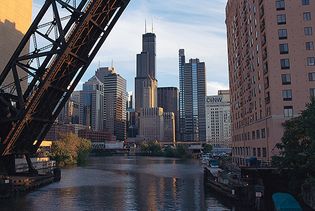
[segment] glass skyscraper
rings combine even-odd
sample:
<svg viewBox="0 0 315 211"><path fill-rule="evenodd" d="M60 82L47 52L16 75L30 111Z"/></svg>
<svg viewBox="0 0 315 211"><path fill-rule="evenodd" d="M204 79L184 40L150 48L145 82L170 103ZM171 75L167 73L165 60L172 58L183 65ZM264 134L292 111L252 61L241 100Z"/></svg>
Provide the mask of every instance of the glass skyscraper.
<svg viewBox="0 0 315 211"><path fill-rule="evenodd" d="M205 63L198 60L200 59L190 59L189 63L185 63L185 56L184 51L182 48L179 52L179 64L180 90L179 115L180 123L179 128L181 141L186 141L193 142L197 141L204 142L206 141L206 133L205 110L206 84L206 76Z"/></svg>

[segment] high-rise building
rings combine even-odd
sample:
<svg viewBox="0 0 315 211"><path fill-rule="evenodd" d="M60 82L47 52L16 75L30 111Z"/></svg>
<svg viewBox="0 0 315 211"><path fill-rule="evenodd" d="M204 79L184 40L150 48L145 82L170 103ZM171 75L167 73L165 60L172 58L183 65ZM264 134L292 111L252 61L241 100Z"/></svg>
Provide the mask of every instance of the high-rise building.
<svg viewBox="0 0 315 211"><path fill-rule="evenodd" d="M82 124L90 127L92 130L97 131L102 131L103 129L103 118L104 112L103 114L104 104L104 97L103 92L104 94L103 83L95 76L91 77L86 83L83 84L83 89L80 93L80 124Z"/></svg>
<svg viewBox="0 0 315 211"><path fill-rule="evenodd" d="M179 51L180 61L179 69L180 73L180 106L180 118L179 116L180 121L179 130L181 134L182 141L187 141L191 142L195 141L200 142L206 142L206 132L205 109L206 85L206 72L205 63L198 60L200 59L190 59L189 63L182 64L184 58L185 58L183 49Z"/></svg>
<svg viewBox="0 0 315 211"><path fill-rule="evenodd" d="M178 134L178 99L179 101L178 97L179 93L178 88L174 87L159 87L157 90L157 94L158 98L157 103L158 103L158 107L162 107L165 113L166 112L173 112L175 116L174 115L175 120L176 134L176 138Z"/></svg>
<svg viewBox="0 0 315 211"><path fill-rule="evenodd" d="M1 53L0 60L0 73L3 71L10 58L30 26L32 17L32 0L16 0L12 1L1 1L0 14L0 49ZM12 72L8 76L2 85L4 86L10 84L14 81ZM28 74L24 71L18 69L18 73L20 78L24 78ZM21 81L22 90L25 90L27 86L27 80ZM27 54L30 48L25 48L22 53Z"/></svg>
<svg viewBox="0 0 315 211"><path fill-rule="evenodd" d="M163 108L159 108L155 107L157 108L144 108L141 110L140 117L140 129L139 133L140 137L144 138L145 141L159 141L163 140L164 136L164 127Z"/></svg>
<svg viewBox="0 0 315 211"><path fill-rule="evenodd" d="M136 112L141 112L141 108L150 108L157 107L157 82L155 74L156 72L156 35L153 33L147 33L143 35L142 44L142 53L137 55L137 74L135 80L135 108Z"/></svg>
<svg viewBox="0 0 315 211"><path fill-rule="evenodd" d="M230 97L229 90L219 90L218 95L206 97L206 142L214 147L225 147L223 148L231 147L231 128L230 105Z"/></svg>
<svg viewBox="0 0 315 211"><path fill-rule="evenodd" d="M276 144L280 142L283 135L283 122L300 114L309 100L315 93L315 61L314 46L315 38L314 34L315 23L312 19L312 14L315 14L315 3L311 1L295 1L291 0L261 1L229 0L226 9L226 19L228 39L229 74L232 109L232 151L233 161L241 165L245 165L247 157L255 157L264 162L269 162L273 156L278 155Z"/></svg>
<svg viewBox="0 0 315 211"><path fill-rule="evenodd" d="M127 136L131 138L135 138L138 134L138 130L139 124L138 125L139 120L138 115L139 117L139 113L135 112L134 105L134 97L133 92L128 92L127 95L127 101L126 105L127 109Z"/></svg>
<svg viewBox="0 0 315 211"><path fill-rule="evenodd" d="M163 117L163 126L164 134L162 141L159 143L166 144L175 144L176 142L175 133L176 135L175 120L176 120L175 116L173 112L164 112Z"/></svg>
<svg viewBox="0 0 315 211"><path fill-rule="evenodd" d="M184 49L180 49L179 52L179 88L180 86L179 95L179 114L178 118L179 120L178 129L178 133L179 133L177 138L182 141L184 141L185 127L185 118L184 99L184 69L186 61L185 57L185 53Z"/></svg>
<svg viewBox="0 0 315 211"><path fill-rule="evenodd" d="M65 105L58 116L57 121L62 124L79 124L80 109L79 106L80 106L79 99L79 91L74 91L71 95L69 99L66 103Z"/></svg>
<svg viewBox="0 0 315 211"><path fill-rule="evenodd" d="M134 99L132 98L134 98L133 93L134 92L128 92L127 95L126 109L129 110L127 109L131 110L129 109L134 109L133 102Z"/></svg>
<svg viewBox="0 0 315 211"><path fill-rule="evenodd" d="M113 67L108 74L104 74L104 126L103 124L104 129L110 132L116 136L117 140L123 141L127 139L126 126L126 100L127 102L126 95L126 81L121 75L117 74ZM111 68L106 68L109 69Z"/></svg>

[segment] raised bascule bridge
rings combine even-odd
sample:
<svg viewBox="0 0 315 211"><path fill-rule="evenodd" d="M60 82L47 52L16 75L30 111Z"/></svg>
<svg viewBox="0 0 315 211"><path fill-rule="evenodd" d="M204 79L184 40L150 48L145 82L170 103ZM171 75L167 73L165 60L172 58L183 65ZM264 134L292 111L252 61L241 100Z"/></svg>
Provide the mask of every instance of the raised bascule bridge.
<svg viewBox="0 0 315 211"><path fill-rule="evenodd" d="M24 155L28 164L29 174L38 174L33 166L30 157L35 154L41 143L68 99L97 53L127 6L130 0L46 0L43 6L6 66L1 72L0 79L0 175L15 175L15 156ZM30 53L26 54L21 53L30 44ZM14 79L11 83L4 83L11 75ZM21 77L23 71L27 73L27 77ZM26 89L21 85L27 81Z"/></svg>

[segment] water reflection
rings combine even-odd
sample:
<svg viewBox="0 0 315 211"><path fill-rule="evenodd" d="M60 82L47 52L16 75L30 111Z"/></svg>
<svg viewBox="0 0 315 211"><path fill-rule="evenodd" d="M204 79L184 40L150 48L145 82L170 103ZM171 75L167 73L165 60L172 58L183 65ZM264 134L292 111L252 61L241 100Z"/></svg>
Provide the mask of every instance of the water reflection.
<svg viewBox="0 0 315 211"><path fill-rule="evenodd" d="M128 157L106 157L102 158L91 158L87 166L83 167L71 168L62 170L62 181L59 183L52 184L37 191L14 200L1 202L1 210L95 210L118 211L123 210L130 211L181 210L186 211L211 210L231 210L212 195L205 195L203 183L203 173L202 169L199 165L198 161L160 158Z"/></svg>

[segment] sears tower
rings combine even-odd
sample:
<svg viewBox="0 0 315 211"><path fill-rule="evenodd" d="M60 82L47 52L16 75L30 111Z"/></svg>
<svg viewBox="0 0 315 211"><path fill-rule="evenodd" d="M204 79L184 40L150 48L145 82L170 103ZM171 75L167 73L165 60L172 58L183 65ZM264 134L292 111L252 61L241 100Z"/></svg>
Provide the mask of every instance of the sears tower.
<svg viewBox="0 0 315 211"><path fill-rule="evenodd" d="M136 112L140 112L142 108L150 108L157 107L157 81L155 76L156 72L156 35L153 33L144 33L142 41L142 52L139 54L137 54L137 74L135 80L135 106Z"/></svg>

